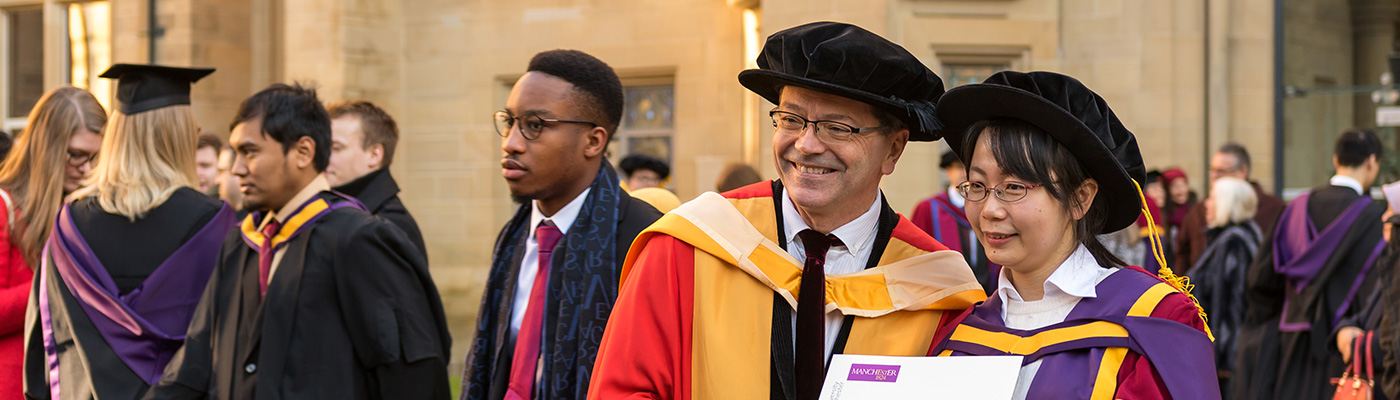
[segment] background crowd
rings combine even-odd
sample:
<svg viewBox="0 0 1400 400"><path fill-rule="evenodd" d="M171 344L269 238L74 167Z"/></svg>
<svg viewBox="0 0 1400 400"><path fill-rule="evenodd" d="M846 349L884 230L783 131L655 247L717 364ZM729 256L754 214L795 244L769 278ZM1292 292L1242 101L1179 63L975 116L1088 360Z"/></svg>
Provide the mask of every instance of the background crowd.
<svg viewBox="0 0 1400 400"><path fill-rule="evenodd" d="M290 341L320 338L329 343L310 351L316 355L279 373L312 372L317 361L332 360L350 365L336 371L353 380L339 395L446 397L448 344L441 303L431 280L423 237L389 172L399 134L392 116L367 100L321 104L311 89L277 84L245 101L228 140L200 132L188 110L188 86L204 75L129 67L112 73L119 80L183 78L184 102L142 103L169 93L130 95L108 113L87 90L59 87L41 97L0 163L0 194L4 198L0 258L0 397L59 398L100 393L110 384L146 398L195 398L214 389L247 396L296 386L270 377L258 386L259 346L276 346L289 361L299 350L261 339L264 301L310 312L326 306L288 295L271 277L287 256L297 260L290 272L328 281L331 292L304 291L301 296L322 296L335 309L364 308L319 328L347 334L328 338L316 330L288 334ZM1322 398L1335 389L1327 383L1361 353L1374 360L1378 397L1399 398L1400 306L1400 245L1390 245L1400 203L1400 182L1373 191L1386 148L1374 132L1355 128L1336 137L1332 179L1293 199L1279 199L1252 181L1249 149L1230 142L1212 154L1206 194L1199 197L1182 168L1148 171L1130 181L1141 194L1123 228L1091 231L1093 258L1115 260L1163 277L1186 276L1212 336L1215 373L1223 398ZM522 208L503 230L463 392L465 398L553 398L563 392L586 395L589 378L572 370L597 354L575 350L605 343L606 310L620 289L570 286L591 277L614 278L616 265L639 256L628 247L655 220L689 202L667 189L671 166L647 154L628 154L613 166L605 149L618 120L603 109L620 107L620 85L605 63L579 52L559 51L538 55L495 120L502 138L503 172ZM984 295L995 296L1007 274L988 252L974 212L990 193L1005 201L1003 186L968 186L973 151L955 144L928 176L950 183L906 214L912 224L963 259ZM178 333L150 316L161 312L140 305L167 278L158 268L190 246L220 248L194 263L206 267L190 281L205 289L178 296L184 314ZM733 194L764 186L753 165L735 164L724 168L714 190ZM319 275L318 268L384 264L401 267L375 281ZM551 105L549 95L582 97L575 116L525 113L521 102ZM119 344L137 330L158 329L168 342L134 355ZM579 124L581 140L559 144L539 139L548 126ZM788 120L775 108L774 127L800 122L799 133L841 128L830 121ZM134 376L113 378L93 371L95 359L132 366ZM246 367L225 377L214 354L235 357ZM888 124L931 135L938 130L911 119ZM1154 162L1153 159L1115 160L1127 170ZM550 272L551 259L571 263L568 271ZM345 260L329 249L362 248ZM259 160L274 151L283 170ZM760 197L769 200L784 189L777 183ZM564 297L545 305L545 292ZM590 223L604 228L569 232ZM574 382L548 388L545 380ZM93 337L109 344L92 349Z"/></svg>

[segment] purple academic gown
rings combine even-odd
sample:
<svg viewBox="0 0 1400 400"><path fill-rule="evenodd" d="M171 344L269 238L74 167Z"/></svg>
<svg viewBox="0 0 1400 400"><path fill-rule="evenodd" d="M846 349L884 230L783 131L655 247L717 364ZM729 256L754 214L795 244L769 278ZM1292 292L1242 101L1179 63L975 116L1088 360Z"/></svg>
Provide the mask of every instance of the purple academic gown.
<svg viewBox="0 0 1400 400"><path fill-rule="evenodd" d="M1000 297L994 296L974 307L951 336L937 345L932 353L940 354L949 349L952 356L1013 355L976 340L984 336L962 334L965 326L993 333L1002 333L1028 338L1043 332L1083 326L1090 323L1106 322L1122 327L1127 333L1126 337L1119 335L1085 336L1057 343L1048 343L1037 351L1024 355L1023 366L1038 360L1043 361L1030 387L1036 398L1055 399L1090 398L1098 370L1107 349L1113 347L1126 348L1147 358L1174 399L1220 399L1214 364L1213 348L1210 339L1201 331L1180 322L1162 318L1128 316L1128 310L1154 286L1167 284L1137 268L1126 268L1107 277L1096 286L1097 297L1081 299L1063 322L1030 331L1007 328L1002 319L1002 305Z"/></svg>
<svg viewBox="0 0 1400 400"><path fill-rule="evenodd" d="M39 311L49 394L53 399L86 398L125 395L132 391L144 392L144 388L158 381L167 363L183 343L190 319L214 268L222 241L235 224L233 209L225 205L211 220L153 271L138 288L122 295L107 271L89 247L74 223L67 206L60 210L55 228L47 243L37 285L37 307ZM86 317L102 340L83 340L83 335L74 331L75 319ZM114 365L95 365L110 361L113 354L127 369ZM77 303L81 311L71 309L73 301Z"/></svg>

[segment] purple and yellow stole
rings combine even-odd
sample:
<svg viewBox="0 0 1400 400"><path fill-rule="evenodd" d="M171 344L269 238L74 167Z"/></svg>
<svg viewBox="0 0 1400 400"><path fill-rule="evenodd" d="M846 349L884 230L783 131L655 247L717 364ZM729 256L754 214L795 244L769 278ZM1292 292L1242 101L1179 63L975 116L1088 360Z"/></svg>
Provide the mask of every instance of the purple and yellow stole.
<svg viewBox="0 0 1400 400"><path fill-rule="evenodd" d="M335 210L340 208L351 207L366 210L365 206L352 197L329 191L323 191L299 207L278 230L272 241L274 251L286 245L292 238L313 226L316 221ZM261 251L265 237L259 227L266 213L258 211L249 214L241 224L240 229L244 242L255 251Z"/></svg>
<svg viewBox="0 0 1400 400"><path fill-rule="evenodd" d="M1204 332L1179 322L1149 316L1166 295L1179 292L1170 285L1136 268L1126 268L1109 276L1096 286L1097 297L1081 299L1063 322L1033 330L1008 329L1001 318L1003 305L998 295L975 307L950 336L934 350L941 356L1024 355L1023 366L1042 359L1029 390L1040 398L1071 398L1112 399L1118 388L1118 376L1129 350L1147 357L1175 399L1211 399L1220 397L1215 371L1212 342Z"/></svg>

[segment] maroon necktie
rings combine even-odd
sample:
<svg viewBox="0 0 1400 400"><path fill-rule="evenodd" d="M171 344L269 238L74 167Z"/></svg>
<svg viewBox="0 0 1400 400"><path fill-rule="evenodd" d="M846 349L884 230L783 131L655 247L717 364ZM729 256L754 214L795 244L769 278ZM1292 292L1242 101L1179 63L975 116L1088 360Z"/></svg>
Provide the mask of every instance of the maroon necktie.
<svg viewBox="0 0 1400 400"><path fill-rule="evenodd" d="M260 295L265 297L269 281L270 272L276 251L273 245L273 239L280 228L280 223L274 218L262 229L263 239L259 251L259 273Z"/></svg>
<svg viewBox="0 0 1400 400"><path fill-rule="evenodd" d="M797 311L795 342L795 358L794 371L796 380L797 400L818 400L825 375L825 344L826 340L825 327L825 272L824 267L826 252L834 245L839 245L840 241L834 235L822 234L809 228L798 233L805 251L806 259L800 284Z"/></svg>
<svg viewBox="0 0 1400 400"><path fill-rule="evenodd" d="M509 384L504 400L531 400L537 366L540 356L542 329L542 319L546 305L547 284L552 260L552 251L563 235L561 231L549 221L543 221L535 232L538 244L538 270L530 294L528 305L518 333L515 345Z"/></svg>

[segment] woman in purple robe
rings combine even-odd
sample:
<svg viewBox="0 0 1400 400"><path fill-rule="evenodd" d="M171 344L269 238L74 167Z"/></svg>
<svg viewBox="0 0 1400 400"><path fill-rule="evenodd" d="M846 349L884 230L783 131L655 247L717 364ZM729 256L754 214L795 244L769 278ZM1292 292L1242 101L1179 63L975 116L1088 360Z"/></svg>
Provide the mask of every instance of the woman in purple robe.
<svg viewBox="0 0 1400 400"><path fill-rule="evenodd" d="M951 89L939 102L938 115L945 124L945 140L967 161L968 181L960 185L971 226L991 261L1003 266L995 293L962 315L958 327L947 337L936 339L933 352L942 356L1021 355L1023 362L1014 398L1219 399L1210 339L1200 308L1181 290L1182 282L1166 268L1162 278L1125 263L1108 251L1096 236L1133 225L1147 204L1136 183L1146 176L1137 142L1100 97L1072 77L1046 72L1003 72L994 74L983 83ZM1037 339L1007 341L1007 335Z"/></svg>
<svg viewBox="0 0 1400 400"><path fill-rule="evenodd" d="M188 97L190 83L213 71L118 64L101 76L120 79L117 90L119 104L105 130L99 156L85 187L73 193L58 213L44 251L31 294L24 373L25 397L31 399L136 399L160 378L165 365L181 347L190 319L216 263L219 247L234 226L233 210L221 201L212 199L194 189L197 128Z"/></svg>

